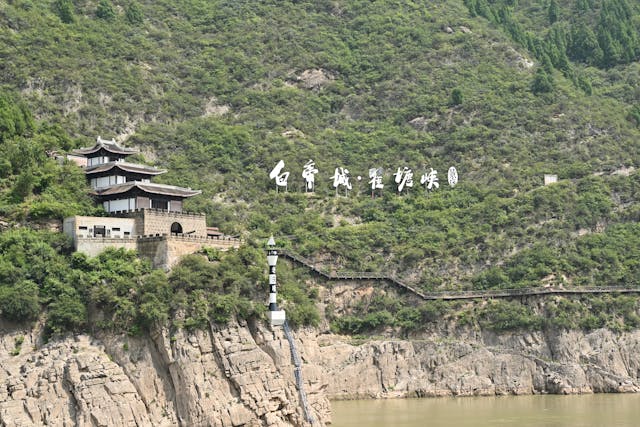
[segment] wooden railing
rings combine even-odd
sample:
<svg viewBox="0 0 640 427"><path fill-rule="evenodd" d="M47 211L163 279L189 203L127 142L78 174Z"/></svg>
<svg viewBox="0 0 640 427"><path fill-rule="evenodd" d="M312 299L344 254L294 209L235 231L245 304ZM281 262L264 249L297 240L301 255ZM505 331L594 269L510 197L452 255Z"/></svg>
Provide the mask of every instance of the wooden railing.
<svg viewBox="0 0 640 427"><path fill-rule="evenodd" d="M409 292L425 300L457 300L487 298L513 298L529 296L569 294L625 293L640 293L640 287L600 286L571 287L557 286L509 289L470 290L466 291L435 291L427 292L416 289L393 276L372 272L351 272L345 271L331 272L318 268L314 262L288 250L280 250L280 255L308 268L320 276L328 280L357 281L365 280L384 281Z"/></svg>

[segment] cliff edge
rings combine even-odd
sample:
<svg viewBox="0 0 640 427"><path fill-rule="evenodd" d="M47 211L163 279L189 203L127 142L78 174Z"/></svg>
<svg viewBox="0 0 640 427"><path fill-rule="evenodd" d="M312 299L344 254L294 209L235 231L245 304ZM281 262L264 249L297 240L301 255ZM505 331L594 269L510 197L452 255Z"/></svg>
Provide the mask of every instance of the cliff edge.
<svg viewBox="0 0 640 427"><path fill-rule="evenodd" d="M234 322L226 326L212 326L207 330L170 332L163 329L148 337L132 337L103 333L94 336L76 335L42 344L38 327L30 329L3 324L0 339L0 426L293 426L325 425L331 422L329 399L490 395L551 393L640 392L640 330L618 333L603 328L592 332L569 331L496 334L471 328L414 337L405 340L385 339L356 342L350 337L336 335L314 328L296 330L295 338L301 360L305 389L313 418L312 424L305 418L295 380L288 342L279 328L274 331L257 322Z"/></svg>
<svg viewBox="0 0 640 427"><path fill-rule="evenodd" d="M326 370L328 381L328 395L334 399L489 395L554 394L567 394L609 392L640 392L638 377L640 372L640 331L616 334L604 328L588 333L577 331L559 331L555 333L526 333L497 335L483 330L451 336L437 335L405 340L375 340L356 345L327 336L320 338L314 361Z"/></svg>
<svg viewBox="0 0 640 427"><path fill-rule="evenodd" d="M259 324L240 322L223 327L213 326L207 331L178 331L170 335L167 330L161 330L149 337L131 337L101 333L97 336L77 335L42 344L38 327L31 329L3 324L0 338L0 425L5 426L231 426L302 426L311 425L305 418L300 404L287 340L279 330L273 331ZM320 370L316 367L302 364L306 393L315 424L329 423L329 407Z"/></svg>

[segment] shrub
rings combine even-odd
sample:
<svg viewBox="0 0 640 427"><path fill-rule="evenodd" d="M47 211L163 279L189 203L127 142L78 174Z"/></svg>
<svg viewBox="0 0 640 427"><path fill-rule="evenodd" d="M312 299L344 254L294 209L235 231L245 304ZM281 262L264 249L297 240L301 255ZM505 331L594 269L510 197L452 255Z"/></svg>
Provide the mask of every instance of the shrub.
<svg viewBox="0 0 640 427"><path fill-rule="evenodd" d="M125 10L125 15L126 19L130 24L135 25L140 25L143 21L143 14L140 6L137 1L133 0L128 5Z"/></svg>
<svg viewBox="0 0 640 427"><path fill-rule="evenodd" d="M114 20L116 16L114 9L109 0L100 0L97 7L96 12L96 16L101 19L108 21Z"/></svg>
<svg viewBox="0 0 640 427"><path fill-rule="evenodd" d="M54 3L54 10L59 17L63 23L68 24L75 22L75 17L74 12L75 8L72 0L56 0Z"/></svg>
<svg viewBox="0 0 640 427"><path fill-rule="evenodd" d="M74 291L69 293L65 293L56 298L48 307L47 320L47 327L53 332L57 333L65 331L80 331L87 324L87 311L85 303L81 299Z"/></svg>
<svg viewBox="0 0 640 427"><path fill-rule="evenodd" d="M40 312L40 306L37 285L33 282L27 280L23 280L12 286L0 286L0 315L6 319L14 321L23 321L36 319Z"/></svg>
<svg viewBox="0 0 640 427"><path fill-rule="evenodd" d="M523 330L533 330L540 329L543 323L542 317L534 313L532 309L519 303L505 300L495 300L489 302L486 306L480 309L478 314L480 326L498 332L502 331Z"/></svg>

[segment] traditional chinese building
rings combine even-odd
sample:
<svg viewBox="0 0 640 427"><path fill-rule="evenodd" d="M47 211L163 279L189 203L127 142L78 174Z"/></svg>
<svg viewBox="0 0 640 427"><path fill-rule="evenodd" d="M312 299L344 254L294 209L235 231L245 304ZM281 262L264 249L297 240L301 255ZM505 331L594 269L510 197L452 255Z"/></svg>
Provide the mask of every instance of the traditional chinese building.
<svg viewBox="0 0 640 427"><path fill-rule="evenodd" d="M72 154L87 157L85 172L98 200L109 213L151 208L176 212L182 212L183 199L202 193L199 191L175 186L151 183L151 178L167 171L144 165L126 162L127 157L138 152L138 150L124 148L120 146L113 140L104 140L98 137L97 142L93 147L74 150Z"/></svg>
<svg viewBox="0 0 640 427"><path fill-rule="evenodd" d="M206 215L183 212L183 199L200 194L198 190L151 182L152 178L167 171L145 165L127 162L125 158L139 151L120 146L113 140L105 140L98 137L96 145L72 151L74 156L86 158L85 173L98 203L102 205L109 217L96 217L76 216L65 219L63 227L65 233L71 236L76 250L94 256L108 247L121 247L138 250L141 256L151 259L153 267L169 269L182 255L195 252L204 247L214 247L220 249L239 246L239 241L221 234L216 228L206 226Z"/></svg>

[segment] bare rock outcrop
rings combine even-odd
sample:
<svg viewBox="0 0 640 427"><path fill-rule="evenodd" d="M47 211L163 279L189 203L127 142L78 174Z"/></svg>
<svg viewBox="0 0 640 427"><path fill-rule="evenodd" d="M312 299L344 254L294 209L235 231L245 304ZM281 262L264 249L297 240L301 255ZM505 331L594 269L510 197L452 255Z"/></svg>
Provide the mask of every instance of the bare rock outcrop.
<svg viewBox="0 0 640 427"><path fill-rule="evenodd" d="M301 361L303 382L313 423L306 418L296 384L289 343L280 328L271 329L258 322L233 322L228 325L194 331L159 329L150 336L137 337L100 333L95 336L75 335L43 344L38 329L0 324L0 426L296 426L324 425L331 421L328 399L490 395L549 393L640 392L640 330L618 333L603 329L591 332L567 331L497 334L487 331L443 326L440 330L402 340L386 339L352 343L349 338L313 328L296 330L294 339Z"/></svg>
<svg viewBox="0 0 640 427"><path fill-rule="evenodd" d="M102 333L95 337L75 335L40 346L37 332L27 328L5 328L0 336L0 426L221 426L310 426L301 407L291 364L288 343L279 330L274 331L259 324L233 323L223 327L213 326L208 330L170 332L164 329L150 337L131 337ZM320 370L305 364L303 371L313 419L322 425L329 420L329 405L325 394L326 384Z"/></svg>
<svg viewBox="0 0 640 427"><path fill-rule="evenodd" d="M602 392L640 392L639 374L640 370L640 331L618 334L602 329L586 334L579 331L495 335L491 333L484 333L475 338L471 333L445 339L437 336L410 340L372 341L357 345L352 345L336 336L325 336L314 363L324 367L329 378L328 393L330 397L339 399L426 396L512 395L543 393L568 394Z"/></svg>
<svg viewBox="0 0 640 427"><path fill-rule="evenodd" d="M137 394L136 389L120 367L109 359L106 353L87 336L79 335L74 338L54 343L36 351L27 351L25 356L15 355L3 360L0 376L0 425L7 426L49 425L100 426L151 425L143 402Z"/></svg>
<svg viewBox="0 0 640 427"><path fill-rule="evenodd" d="M326 70L320 69L306 69L299 75L296 78L300 86L306 89L319 89L327 85L332 82L336 78L331 73Z"/></svg>

